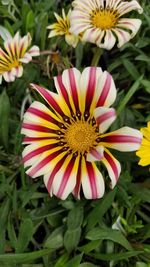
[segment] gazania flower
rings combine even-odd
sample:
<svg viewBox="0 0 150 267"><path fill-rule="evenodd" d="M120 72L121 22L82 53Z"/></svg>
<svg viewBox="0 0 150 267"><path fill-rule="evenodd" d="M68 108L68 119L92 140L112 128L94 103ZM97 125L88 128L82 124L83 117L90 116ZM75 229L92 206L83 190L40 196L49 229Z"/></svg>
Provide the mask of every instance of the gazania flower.
<svg viewBox="0 0 150 267"><path fill-rule="evenodd" d="M143 128L141 128L141 131L144 137L143 137L141 146L137 152L136 151L136 155L140 157L139 165L144 166L150 165L150 120L147 125L147 127Z"/></svg>
<svg viewBox="0 0 150 267"><path fill-rule="evenodd" d="M75 0L73 3L74 8L71 14L70 20L71 26L70 30L73 34L77 35L83 32L83 36L82 40L94 43L98 46L110 50L114 45L118 39L118 47L120 47L127 42L132 38L133 38L139 29L141 24L141 20L137 19L129 18L120 18L125 14L133 10L137 10L140 13L142 13L142 9L136 0L131 1L115 0Z"/></svg>
<svg viewBox="0 0 150 267"><path fill-rule="evenodd" d="M61 17L56 13L54 13L54 14L56 18L57 22L52 24L53 25L49 25L47 28L51 30L48 37L50 38L56 36L61 35L65 35L65 40L67 43L75 48L76 47L79 40L79 37L74 35L75 34L70 33L69 29L70 27L70 17L71 11L70 9L68 13L66 16L64 9L62 9L62 17Z"/></svg>
<svg viewBox="0 0 150 267"><path fill-rule="evenodd" d="M9 33L9 37L4 43L4 49L0 48L0 84L2 81L2 77L6 80L4 81L10 82L14 81L16 77L21 77L23 73L23 69L22 64L24 63L28 63L32 60L32 56L38 56L39 54L39 49L37 46L33 46L29 49L28 49L31 43L31 37L29 33L25 36L21 38L19 33L18 31L14 37L12 37Z"/></svg>
<svg viewBox="0 0 150 267"><path fill-rule="evenodd" d="M43 175L45 184L51 196L54 195L64 200L72 191L75 197L80 198L80 187L87 199L94 199L102 197L104 193L104 181L101 173L97 166L95 161L100 161L106 168L111 180L111 187L113 188L117 182L121 169L120 164L109 150L109 148L121 151L133 151L138 149L141 143L142 134L137 130L128 127L124 127L112 132L105 133L116 117L116 113L114 108L109 108L115 100L116 96L116 89L111 75L107 71L102 72L101 68L97 67L87 67L81 74L75 67L64 71L63 74L54 78L55 85L58 93L53 93L42 87L34 84L30 85L45 99L49 107L39 102L35 101L29 108L25 114L22 129L22 134L26 135L24 139L23 143L27 145L23 152L23 159L25 167L29 167L27 174L33 178Z"/></svg>

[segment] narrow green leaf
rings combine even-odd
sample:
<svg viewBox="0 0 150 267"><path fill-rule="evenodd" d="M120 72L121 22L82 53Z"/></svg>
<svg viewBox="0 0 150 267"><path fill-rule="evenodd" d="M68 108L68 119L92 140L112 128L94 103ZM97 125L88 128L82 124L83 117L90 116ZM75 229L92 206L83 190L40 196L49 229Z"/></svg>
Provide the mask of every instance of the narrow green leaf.
<svg viewBox="0 0 150 267"><path fill-rule="evenodd" d="M117 261L122 260L126 259L125 260L131 257L135 257L143 253L143 251L130 251L128 252L119 252L118 254L116 253L106 254L105 252L104 254L100 253L89 253L88 256L89 256L96 259L106 261L111 261L109 260Z"/></svg>
<svg viewBox="0 0 150 267"><path fill-rule="evenodd" d="M138 80L134 82L134 83L131 88L130 88L128 92L124 98L121 102L117 110L117 111L118 116L125 107L131 98L135 93L136 91L140 89L139 87L142 80L143 76L140 76Z"/></svg>
<svg viewBox="0 0 150 267"><path fill-rule="evenodd" d="M2 254L0 256L0 263L5 264L16 264L27 263L42 257L49 254L52 251L49 249L42 249L44 250L40 250L35 252L26 253L12 254L14 253Z"/></svg>
<svg viewBox="0 0 150 267"><path fill-rule="evenodd" d="M77 228L82 225L83 217L83 208L80 206L76 206L78 207L73 208L69 213L67 220L68 229L72 229L72 230Z"/></svg>
<svg viewBox="0 0 150 267"><path fill-rule="evenodd" d="M34 14L32 10L30 10L27 15L26 20L26 32L27 32L34 27L35 21L35 19Z"/></svg>
<svg viewBox="0 0 150 267"><path fill-rule="evenodd" d="M33 221L32 223L31 219L24 219L21 223L19 231L18 241L17 245L16 252L19 253L24 251L28 245L31 239L34 232Z"/></svg>
<svg viewBox="0 0 150 267"><path fill-rule="evenodd" d="M130 244L126 238L124 237L122 233L117 230L109 229L104 229L96 228L94 229L93 229L87 233L86 238L92 240L112 240L112 241L121 245L127 249L128 250L132 250L132 248Z"/></svg>
<svg viewBox="0 0 150 267"><path fill-rule="evenodd" d="M10 216L9 215L7 227L8 235L12 248L16 249L17 245L17 239L16 234L12 220Z"/></svg>
<svg viewBox="0 0 150 267"><path fill-rule="evenodd" d="M77 246L80 240L81 232L81 228L79 227L73 230L67 230L64 236L64 245L66 249L68 252L69 253L73 251Z"/></svg>
<svg viewBox="0 0 150 267"><path fill-rule="evenodd" d="M5 90L4 90L0 96L0 125L1 123L0 128L0 139L2 143L7 150L8 147L8 140L9 128L9 124L10 108L10 104L9 99Z"/></svg>
<svg viewBox="0 0 150 267"><path fill-rule="evenodd" d="M81 254L74 257L74 258L67 263L64 267L79 267L79 265L82 259L82 255L84 254Z"/></svg>
<svg viewBox="0 0 150 267"><path fill-rule="evenodd" d="M60 228L56 228L50 235L46 240L44 246L46 248L57 249L63 246L63 227L58 227Z"/></svg>
<svg viewBox="0 0 150 267"><path fill-rule="evenodd" d="M68 254L63 254L58 260L55 265L54 267L64 267L67 262L69 257Z"/></svg>
<svg viewBox="0 0 150 267"><path fill-rule="evenodd" d="M95 240L93 241L92 241L86 244L87 245L83 245L83 246L78 248L81 252L88 253L97 248L98 246L99 248L99 246L102 241L100 240Z"/></svg>
<svg viewBox="0 0 150 267"><path fill-rule="evenodd" d="M140 74L135 66L132 62L127 59L123 58L122 61L123 65L124 65L127 71L131 76L131 78L132 76L134 80L137 80L139 78Z"/></svg>
<svg viewBox="0 0 150 267"><path fill-rule="evenodd" d="M88 230L93 228L97 223L101 221L104 215L111 206L116 194L116 190L118 189L114 188L112 192L111 190L106 196L105 194L104 198L97 201L97 205L96 206L91 212L88 216L87 219L87 228Z"/></svg>
<svg viewBox="0 0 150 267"><path fill-rule="evenodd" d="M83 263L78 266L80 267L101 267L87 262L85 263Z"/></svg>

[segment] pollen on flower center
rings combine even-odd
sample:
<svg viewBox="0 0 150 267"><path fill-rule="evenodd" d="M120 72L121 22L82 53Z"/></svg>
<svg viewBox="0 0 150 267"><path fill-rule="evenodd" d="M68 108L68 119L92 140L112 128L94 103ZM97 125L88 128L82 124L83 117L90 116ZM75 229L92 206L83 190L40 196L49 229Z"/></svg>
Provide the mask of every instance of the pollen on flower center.
<svg viewBox="0 0 150 267"><path fill-rule="evenodd" d="M96 10L92 11L91 16L91 20L93 25L97 28L99 28L103 30L109 29L113 28L116 24L118 19L118 14L111 9L106 9L108 10L103 9L105 10Z"/></svg>
<svg viewBox="0 0 150 267"><path fill-rule="evenodd" d="M65 133L65 139L68 145L72 151L82 153L89 151L90 148L94 146L96 138L98 137L98 133L95 131L95 127L94 127L90 124L87 122L83 121L79 121L72 124L68 127L68 128Z"/></svg>

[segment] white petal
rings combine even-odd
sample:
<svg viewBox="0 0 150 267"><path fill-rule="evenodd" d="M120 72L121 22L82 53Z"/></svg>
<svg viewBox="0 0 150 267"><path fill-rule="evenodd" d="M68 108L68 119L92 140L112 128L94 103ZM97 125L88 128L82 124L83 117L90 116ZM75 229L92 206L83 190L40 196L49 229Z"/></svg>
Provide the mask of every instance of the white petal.
<svg viewBox="0 0 150 267"><path fill-rule="evenodd" d="M104 147L102 146L98 146L93 148L90 150L91 151L87 153L86 158L86 159L88 162L99 161L103 158L104 154L103 155L104 149Z"/></svg>
<svg viewBox="0 0 150 267"><path fill-rule="evenodd" d="M111 125L115 120L116 118L116 113L115 109L111 108L103 107L99 107L94 110L94 116L98 125L99 125L99 131L100 133L104 133Z"/></svg>

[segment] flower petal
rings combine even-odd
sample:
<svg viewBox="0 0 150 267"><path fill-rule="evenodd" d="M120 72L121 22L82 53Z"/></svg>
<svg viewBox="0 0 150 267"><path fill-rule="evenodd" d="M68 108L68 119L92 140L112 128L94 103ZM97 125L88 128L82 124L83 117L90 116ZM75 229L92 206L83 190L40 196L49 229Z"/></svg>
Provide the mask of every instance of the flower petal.
<svg viewBox="0 0 150 267"><path fill-rule="evenodd" d="M68 107L65 102L64 102L62 97L61 97L55 93L51 92L48 90L42 87L35 84L31 84L31 87L37 91L45 100L50 106L53 110L57 112L57 114L62 116L66 115L70 115L70 111Z"/></svg>
<svg viewBox="0 0 150 267"><path fill-rule="evenodd" d="M109 176L111 180L111 188L113 189L117 182L120 175L121 170L121 166L118 160L116 159L115 158L106 148L104 152L104 156L101 161L102 163L103 161L103 163L107 169Z"/></svg>
<svg viewBox="0 0 150 267"><path fill-rule="evenodd" d="M114 35L111 30L106 30L105 32L104 41L103 43L101 42L102 38L100 40L98 39L99 40L95 43L101 48L104 48L108 50L110 50L114 47L116 40L115 36Z"/></svg>
<svg viewBox="0 0 150 267"><path fill-rule="evenodd" d="M60 153L61 155L62 151L61 147L57 146L49 150L50 151L43 152L41 156L38 161L35 162L26 172L27 174L33 178L35 178L39 176L44 175L51 171L52 170L54 166L54 165L50 163L55 159L57 163L57 157L60 158Z"/></svg>
<svg viewBox="0 0 150 267"><path fill-rule="evenodd" d="M119 48L129 41L132 37L131 34L130 35L127 31L117 28L117 26L114 30L113 28L112 30L116 35L118 38L118 46L117 44L118 48Z"/></svg>
<svg viewBox="0 0 150 267"><path fill-rule="evenodd" d="M126 18L123 18L119 19L119 20L117 24L117 27L129 30L131 31L131 38L133 38L135 36L139 29L141 25L142 21L138 19L129 18L131 19Z"/></svg>
<svg viewBox="0 0 150 267"><path fill-rule="evenodd" d="M31 56L39 56L40 54L40 52L39 47L34 45L34 46L31 47L28 52Z"/></svg>
<svg viewBox="0 0 150 267"><path fill-rule="evenodd" d="M55 175L52 186L53 194L62 199L66 199L68 196L73 190L76 184L76 180L78 167L79 161L79 157L78 157L75 159L74 159L71 154L70 156L67 156L67 157L60 169Z"/></svg>
<svg viewBox="0 0 150 267"><path fill-rule="evenodd" d="M144 11L143 10L142 8L136 0L134 0L129 2L127 1L121 1L121 3L117 6L117 10L120 16L121 16L133 10L137 10L140 14Z"/></svg>
<svg viewBox="0 0 150 267"><path fill-rule="evenodd" d="M102 176L100 172L96 166L95 163L88 162L87 163L83 157L81 170L82 172L82 181L81 179L82 187L85 198L90 199L96 199L102 197L104 193L105 188L104 183L103 177Z"/></svg>
<svg viewBox="0 0 150 267"><path fill-rule="evenodd" d="M95 109L96 104L97 94L98 89L99 91L98 84L98 79L101 77L102 73L102 69L99 67L88 67L86 68L85 68L81 75L79 88L82 88L80 89L81 101L81 108L82 112L87 111L91 111L92 114L94 107Z"/></svg>
<svg viewBox="0 0 150 267"><path fill-rule="evenodd" d="M99 107L94 110L94 116L98 125L99 125L99 131L100 133L104 133L111 125L115 120L116 118L116 112L114 108L100 107Z"/></svg>
<svg viewBox="0 0 150 267"><path fill-rule="evenodd" d="M87 153L86 158L86 159L88 162L99 161L103 158L104 154L103 155L104 149L104 147L102 146L98 146L93 148L90 150L91 151Z"/></svg>
<svg viewBox="0 0 150 267"><path fill-rule="evenodd" d="M64 70L62 76L62 81L66 89L69 96L70 101L73 108L75 114L78 111L80 111L79 95L80 93L79 82L81 74L76 68L70 68L72 69Z"/></svg>
<svg viewBox="0 0 150 267"><path fill-rule="evenodd" d="M100 145L105 145L103 146L108 147L121 151L134 151L138 149L140 147L142 139L142 135L141 132L135 129L128 127L123 127L113 132L107 134L101 135L101 140Z"/></svg>
<svg viewBox="0 0 150 267"><path fill-rule="evenodd" d="M100 77L98 83L97 87L96 98L98 99L97 102L96 106L98 107L102 106L106 106L107 107L111 106L114 102L115 101L117 92L116 89L112 76L106 71L104 71Z"/></svg>

